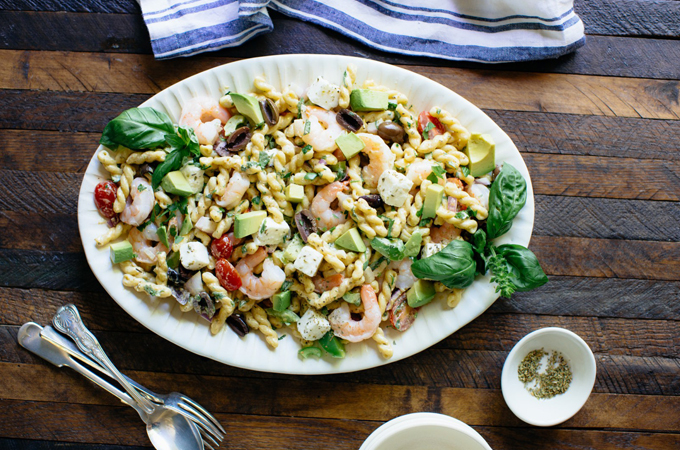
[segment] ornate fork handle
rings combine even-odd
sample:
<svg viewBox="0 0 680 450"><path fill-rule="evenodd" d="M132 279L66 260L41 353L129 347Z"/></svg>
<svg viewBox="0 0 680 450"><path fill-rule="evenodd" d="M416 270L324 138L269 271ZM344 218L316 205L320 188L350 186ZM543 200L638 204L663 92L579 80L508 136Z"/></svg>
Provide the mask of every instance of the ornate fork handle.
<svg viewBox="0 0 680 450"><path fill-rule="evenodd" d="M53 324L56 329L68 335L76 344L81 351L93 359L108 370L127 392L147 414L153 413L155 408L149 400L139 395L138 391L130 384L110 360L96 338L85 326L80 316L76 307L72 303L64 306L60 307L53 318Z"/></svg>

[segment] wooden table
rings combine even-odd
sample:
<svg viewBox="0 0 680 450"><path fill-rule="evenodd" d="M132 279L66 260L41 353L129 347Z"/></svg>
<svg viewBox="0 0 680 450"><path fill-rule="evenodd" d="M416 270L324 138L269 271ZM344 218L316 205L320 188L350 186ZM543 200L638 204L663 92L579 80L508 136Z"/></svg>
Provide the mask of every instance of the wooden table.
<svg viewBox="0 0 680 450"><path fill-rule="evenodd" d="M132 449L150 446L137 414L68 369L58 369L24 351L15 341L19 325L31 320L46 325L59 305L74 302L121 370L158 392L184 391L215 412L229 433L224 449L356 449L373 430L392 417L418 411L435 411L453 416L475 427L493 448L680 449L680 82L680 2L671 0L578 0L576 5L589 33L587 45L573 54L553 61L491 66L402 57L373 50L327 30L274 14L275 31L234 49L191 58L158 62L151 55L146 30L134 0L106 1L0 0L0 379L0 449ZM531 249L537 254L551 282L536 291L498 300L486 313L450 337L414 357L376 369L342 375L305 377L260 373L233 368L190 354L144 329L105 294L86 264L76 224L77 195L82 177L105 123L126 108L134 107L162 89L190 75L239 58L280 53L326 53L356 55L402 65L453 89L483 109L512 137L528 165L535 191L536 217ZM579 334L593 349L599 367L594 391L584 408L572 419L556 427L544 429L524 425L505 405L500 389L500 372L508 351L525 334L545 326L562 326Z"/></svg>

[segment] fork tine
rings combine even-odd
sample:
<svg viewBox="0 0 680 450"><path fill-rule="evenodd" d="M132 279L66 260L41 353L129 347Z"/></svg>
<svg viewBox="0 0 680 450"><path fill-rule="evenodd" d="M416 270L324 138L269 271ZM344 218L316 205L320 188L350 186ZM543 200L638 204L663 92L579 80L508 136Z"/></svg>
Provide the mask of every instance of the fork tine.
<svg viewBox="0 0 680 450"><path fill-rule="evenodd" d="M200 434L204 437L204 441L210 440L215 446L219 447L220 443L209 433L206 431L201 427L199 427Z"/></svg>
<svg viewBox="0 0 680 450"><path fill-rule="evenodd" d="M205 447L209 450L216 450L212 446L211 444L204 440L203 442L204 446Z"/></svg>
<svg viewBox="0 0 680 450"><path fill-rule="evenodd" d="M224 436L212 423L203 416L195 413L195 412L181 404L178 404L179 408L175 407L171 409L175 410L191 420L198 425L200 429L203 429L211 434L216 437L219 441L223 440Z"/></svg>
<svg viewBox="0 0 680 450"><path fill-rule="evenodd" d="M180 399L192 406L201 413L209 419L222 433L226 435L226 431L217 420L217 419L198 403L192 399L184 395L180 395Z"/></svg>

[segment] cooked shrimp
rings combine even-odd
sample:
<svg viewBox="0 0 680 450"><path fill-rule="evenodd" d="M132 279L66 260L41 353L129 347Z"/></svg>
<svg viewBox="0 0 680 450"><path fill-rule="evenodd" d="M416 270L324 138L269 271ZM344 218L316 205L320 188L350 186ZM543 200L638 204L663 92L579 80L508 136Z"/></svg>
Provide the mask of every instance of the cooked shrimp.
<svg viewBox="0 0 680 450"><path fill-rule="evenodd" d="M242 284L240 291L250 298L256 300L268 298L275 294L280 288L285 280L285 274L283 270L277 266L269 259L264 259L268 256L265 247L260 247L256 252L241 259L236 266L235 269L241 278ZM262 273L259 277L253 273L253 269L262 262L264 261Z"/></svg>
<svg viewBox="0 0 680 450"><path fill-rule="evenodd" d="M474 184L467 186L465 190L470 195L478 199L483 207L488 210L489 206L489 199L490 191L488 187L482 184L474 183Z"/></svg>
<svg viewBox="0 0 680 450"><path fill-rule="evenodd" d="M209 97L195 97L186 102L182 110L179 125L191 127L195 132L200 144L211 145L216 142L223 125L230 119L230 113L219 104L217 100Z"/></svg>
<svg viewBox="0 0 680 450"><path fill-rule="evenodd" d="M346 222L347 219L344 214L340 209L336 210L331 209L331 204L348 185L349 181L342 182L336 181L331 183L318 192L312 201L310 208L311 213L318 219L317 225L321 228L326 230Z"/></svg>
<svg viewBox="0 0 680 450"><path fill-rule="evenodd" d="M156 262L158 253L163 252L168 252L168 248L159 241L156 245L152 245L152 240L146 238L143 233L139 231L135 226L130 230L128 238L136 255L135 260L140 263L145 264L152 264Z"/></svg>
<svg viewBox="0 0 680 450"><path fill-rule="evenodd" d="M450 223L447 222L438 227L432 227L430 230L430 234L431 242L436 243L448 243L461 235L461 229ZM451 211L457 211L457 200L453 197L449 197L448 200L447 209Z"/></svg>
<svg viewBox="0 0 680 450"><path fill-rule="evenodd" d="M381 174L387 170L393 169L394 163L396 158L382 138L376 135L365 133L360 133L356 135L361 138L365 145L363 152L369 157L370 163L362 169L363 177L368 186L373 187L377 186Z"/></svg>
<svg viewBox="0 0 680 450"><path fill-rule="evenodd" d="M335 141L345 130L338 123L336 119L336 113L314 106L307 106L305 109L305 114L310 123L310 132L302 136L302 140L307 144L312 146L314 150L324 152L331 151L337 148Z"/></svg>
<svg viewBox="0 0 680 450"><path fill-rule="evenodd" d="M250 185L250 182L247 176L243 175L239 172L234 172L228 182L225 192L221 197L214 202L221 207L229 209L237 206L245 194Z"/></svg>
<svg viewBox="0 0 680 450"><path fill-rule="evenodd" d="M413 286L417 279L413 274L411 270L411 266L413 262L410 258L406 258L400 261L394 261L390 263L389 267L397 271L398 275L395 284L395 288L401 290L407 290Z"/></svg>
<svg viewBox="0 0 680 450"><path fill-rule="evenodd" d="M361 298L364 309L363 318L358 321L352 320L348 305L344 303L330 314L328 318L335 335L351 342L359 342L371 338L378 328L381 321L381 313L376 294L372 286L367 284L362 286L361 291Z"/></svg>
<svg viewBox="0 0 680 450"><path fill-rule="evenodd" d="M138 177L133 180L130 189L130 194L127 200L126 205L120 216L122 222L136 227L142 224L150 214L155 204L155 197L150 183L144 178Z"/></svg>
<svg viewBox="0 0 680 450"><path fill-rule="evenodd" d="M342 274L338 273L327 277L321 275L317 275L311 279L315 286L315 292L322 293L328 291L341 285L344 278Z"/></svg>

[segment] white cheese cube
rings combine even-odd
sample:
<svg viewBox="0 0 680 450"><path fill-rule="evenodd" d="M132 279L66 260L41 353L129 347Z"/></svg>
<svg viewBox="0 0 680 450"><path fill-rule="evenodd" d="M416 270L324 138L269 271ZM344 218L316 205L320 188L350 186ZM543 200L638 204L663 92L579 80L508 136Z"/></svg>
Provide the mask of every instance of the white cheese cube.
<svg viewBox="0 0 680 450"><path fill-rule="evenodd" d="M259 246L267 246L276 245L283 242L284 237L288 235L290 231L289 225L284 221L280 224L270 217L266 217L254 238L254 243Z"/></svg>
<svg viewBox="0 0 680 450"><path fill-rule="evenodd" d="M402 207L408 197L410 191L413 186L413 182L404 175L394 170L387 170L381 174L378 183L378 191L381 197L386 204L397 207Z"/></svg>
<svg viewBox="0 0 680 450"><path fill-rule="evenodd" d="M308 245L305 245L298 255L294 263L294 268L299 271L312 278L316 273L323 259L323 255L319 252Z"/></svg>
<svg viewBox="0 0 680 450"><path fill-rule="evenodd" d="M427 243L423 248L421 257L426 258L435 254L442 250L444 248L444 244L438 243Z"/></svg>
<svg viewBox="0 0 680 450"><path fill-rule="evenodd" d="M187 164L180 169L180 172L183 174L192 190L195 194L202 191L204 184L204 171L198 167L192 164Z"/></svg>
<svg viewBox="0 0 680 450"><path fill-rule="evenodd" d="M327 110L333 109L339 105L340 87L331 83L322 77L318 77L316 81L310 85L307 91L307 96L311 102Z"/></svg>
<svg viewBox="0 0 680 450"><path fill-rule="evenodd" d="M210 261L208 250L201 242L188 242L180 246L180 262L187 270L199 270L208 265Z"/></svg>
<svg viewBox="0 0 680 450"><path fill-rule="evenodd" d="M207 216L204 216L199 219L195 225L195 228L205 233L210 234L214 233L217 227L217 223L213 221Z"/></svg>
<svg viewBox="0 0 680 450"><path fill-rule="evenodd" d="M332 327L326 317L311 306L297 322L297 329L303 339L313 341L321 339Z"/></svg>

